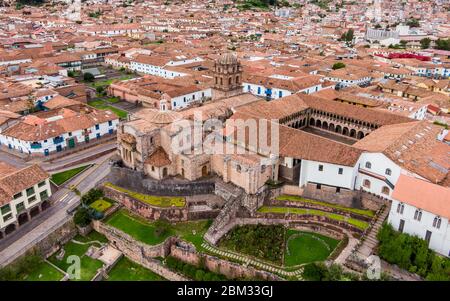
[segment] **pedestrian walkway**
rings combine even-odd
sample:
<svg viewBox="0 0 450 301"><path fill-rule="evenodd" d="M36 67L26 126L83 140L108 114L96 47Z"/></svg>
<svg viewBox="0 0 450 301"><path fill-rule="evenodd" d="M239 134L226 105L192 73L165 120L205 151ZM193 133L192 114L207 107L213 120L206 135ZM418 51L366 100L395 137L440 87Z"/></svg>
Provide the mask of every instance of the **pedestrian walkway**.
<svg viewBox="0 0 450 301"><path fill-rule="evenodd" d="M226 250L223 250L213 246L204 242L202 245L203 248L211 253L237 261L242 262L245 266L250 265L259 269L263 270L280 275L286 277L294 277L298 279L298 280L302 280L303 266L301 266L293 270L288 271L282 268L278 267L274 265L271 265L261 260L256 260L258 259L248 257L241 254Z"/></svg>

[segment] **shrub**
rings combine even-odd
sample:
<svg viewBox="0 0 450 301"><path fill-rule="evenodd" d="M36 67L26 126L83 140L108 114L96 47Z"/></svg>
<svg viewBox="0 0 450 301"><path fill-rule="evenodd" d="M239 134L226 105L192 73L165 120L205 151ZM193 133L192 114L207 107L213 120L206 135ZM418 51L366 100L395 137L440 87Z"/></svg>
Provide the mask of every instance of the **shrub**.
<svg viewBox="0 0 450 301"><path fill-rule="evenodd" d="M91 204L95 201L102 198L104 195L103 191L99 189L90 189L86 194L82 196L81 202L86 205L90 205Z"/></svg>
<svg viewBox="0 0 450 301"><path fill-rule="evenodd" d="M333 64L332 69L335 70L343 68L345 68L346 65L345 64L341 62L336 62L338 63Z"/></svg>
<svg viewBox="0 0 450 301"><path fill-rule="evenodd" d="M154 224L155 228L154 233L156 237L161 237L163 236L169 231L170 227L170 226L166 221L162 220L156 220Z"/></svg>
<svg viewBox="0 0 450 301"><path fill-rule="evenodd" d="M93 74L88 72L87 72L85 73L84 73L83 77L84 81L89 82L93 82L95 78Z"/></svg>
<svg viewBox="0 0 450 301"><path fill-rule="evenodd" d="M91 217L88 209L82 206L77 210L77 211L74 216L74 220L75 224L80 226L83 227L87 226L91 221Z"/></svg>

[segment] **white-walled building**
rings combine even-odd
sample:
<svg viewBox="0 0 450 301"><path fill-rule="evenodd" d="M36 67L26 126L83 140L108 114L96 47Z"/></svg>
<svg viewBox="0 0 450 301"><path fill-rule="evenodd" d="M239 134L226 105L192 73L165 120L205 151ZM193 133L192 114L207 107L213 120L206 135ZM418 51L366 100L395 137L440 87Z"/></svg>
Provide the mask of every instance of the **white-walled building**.
<svg viewBox="0 0 450 301"><path fill-rule="evenodd" d="M417 236L427 241L429 248L445 256L450 257L450 226L449 222L450 216L450 188L438 185L413 177L402 174L398 180L392 196L393 200L388 220L395 230L412 235Z"/></svg>
<svg viewBox="0 0 450 301"><path fill-rule="evenodd" d="M43 113L46 115L27 115L19 122L3 131L0 135L0 145L19 152L34 155L48 155L54 152L59 152L68 149L75 148L77 144L86 143L92 140L98 139L106 135L110 135L115 134L119 120L117 116L112 112L107 110L103 111L85 107L79 112L66 108Z"/></svg>
<svg viewBox="0 0 450 301"><path fill-rule="evenodd" d="M42 168L37 165L28 166L22 169L18 169L4 162L0 162L0 240L8 234L15 230L16 228L25 223L50 206L49 199L52 193L50 185L49 176Z"/></svg>

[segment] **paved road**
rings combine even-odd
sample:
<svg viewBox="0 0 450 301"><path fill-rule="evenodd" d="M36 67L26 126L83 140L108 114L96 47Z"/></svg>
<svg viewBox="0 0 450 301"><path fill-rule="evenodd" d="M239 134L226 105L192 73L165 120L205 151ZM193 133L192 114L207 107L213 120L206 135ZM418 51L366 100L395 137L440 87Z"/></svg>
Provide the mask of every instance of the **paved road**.
<svg viewBox="0 0 450 301"><path fill-rule="evenodd" d="M28 165L36 163L40 165L44 170L51 171L57 171L67 169L63 166L70 164L75 164L80 161L105 151L112 150L116 149L116 141L111 141L81 151L79 152L56 159L51 162L42 162L38 159L26 162L22 159L18 157L3 151L0 151L0 160L8 163L18 168L22 168ZM82 166L89 163L94 163L98 162L98 159L94 159L87 162L83 162Z"/></svg>
<svg viewBox="0 0 450 301"><path fill-rule="evenodd" d="M0 241L0 267L4 266L23 254L38 242L53 232L58 227L72 217L66 211L76 207L80 201L80 197L73 192L65 189L59 191L52 196L56 201L51 207L31 221L21 227L13 233ZM87 192L93 187L110 172L109 157L108 155L103 162L89 169L80 177L76 179L74 184L82 194Z"/></svg>

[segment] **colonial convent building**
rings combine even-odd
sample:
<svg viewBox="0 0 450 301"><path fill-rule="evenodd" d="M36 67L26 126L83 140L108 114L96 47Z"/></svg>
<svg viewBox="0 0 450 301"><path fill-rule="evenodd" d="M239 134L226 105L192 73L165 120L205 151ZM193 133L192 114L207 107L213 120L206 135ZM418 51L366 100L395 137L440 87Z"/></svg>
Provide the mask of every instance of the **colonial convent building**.
<svg viewBox="0 0 450 301"><path fill-rule="evenodd" d="M162 179L172 176L193 180L212 174L245 190L246 194L257 194L266 188L265 183L282 181L297 188L298 193L313 198L342 202L350 205L361 190L391 201L399 177L405 175L445 187L449 187L450 146L438 140L437 136L442 135L443 128L424 121L417 121L375 108L368 108L324 99L300 93L270 101L242 92L239 61L230 54L226 54L216 61L214 68L214 82L211 101L179 111L146 108L133 115L130 120L121 124L118 130L119 151L125 166L140 171L153 178ZM253 142L248 135L236 135L238 128L219 131L220 140L246 152L229 154L185 151L173 152L173 146L179 132L173 123L180 120L188 120L193 127L195 112L201 112L204 120L213 117L228 123L234 120L262 120L254 134L267 136L264 140L271 141L270 128L276 128L279 134L277 152L273 153L270 148ZM269 129L266 134L260 127L264 123ZM248 209L255 210L259 204L250 204ZM190 149L202 146L189 144Z"/></svg>

